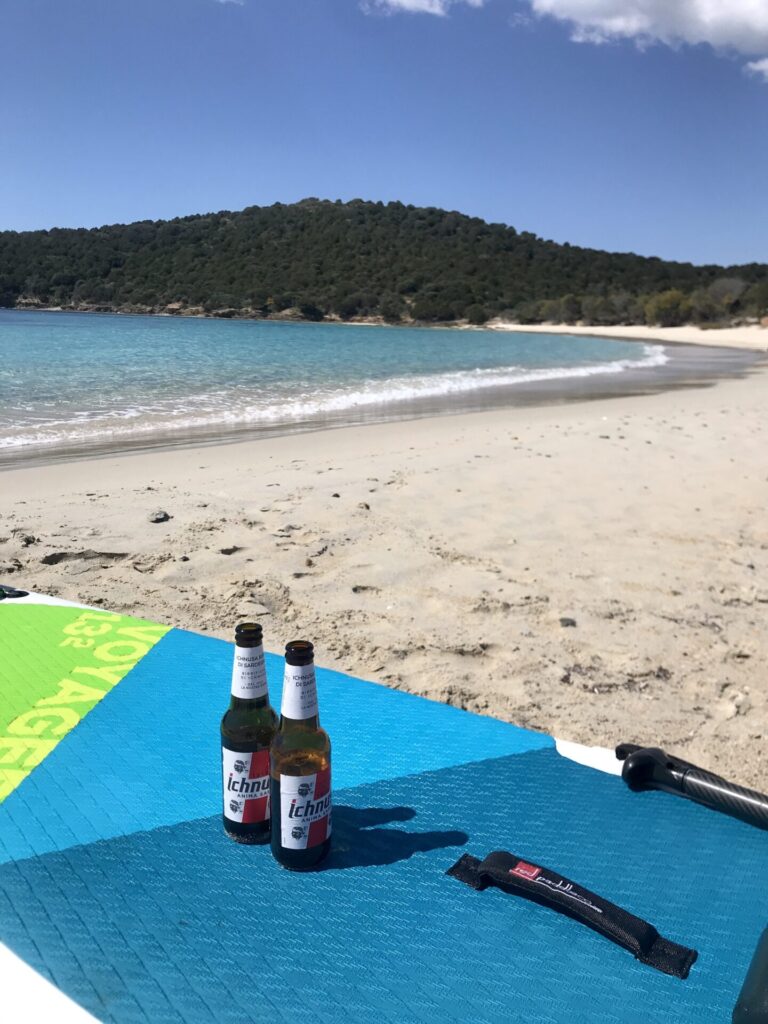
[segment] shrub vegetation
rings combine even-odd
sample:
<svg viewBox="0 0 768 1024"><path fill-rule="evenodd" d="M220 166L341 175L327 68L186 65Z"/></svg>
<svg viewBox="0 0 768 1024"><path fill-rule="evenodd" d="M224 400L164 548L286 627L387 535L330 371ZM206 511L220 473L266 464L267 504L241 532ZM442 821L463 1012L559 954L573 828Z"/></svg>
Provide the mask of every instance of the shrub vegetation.
<svg viewBox="0 0 768 1024"><path fill-rule="evenodd" d="M324 201L312 198L296 203L89 229L57 229L28 232L0 232L0 305L11 307L56 307L110 311L191 313L259 317L292 316L306 319L380 317L391 323L414 320L430 323L464 320L479 325L499 315L525 323L554 322L602 324L642 323L672 325L690 321L712 324L768 314L768 267L757 263L737 267L703 266L557 244L502 224L491 224L459 213L398 203Z"/></svg>

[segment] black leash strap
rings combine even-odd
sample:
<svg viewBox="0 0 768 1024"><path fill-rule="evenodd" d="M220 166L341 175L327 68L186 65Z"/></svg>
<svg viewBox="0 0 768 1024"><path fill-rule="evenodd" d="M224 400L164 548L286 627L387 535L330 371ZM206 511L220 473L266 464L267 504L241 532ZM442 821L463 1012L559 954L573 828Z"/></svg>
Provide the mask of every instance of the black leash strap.
<svg viewBox="0 0 768 1024"><path fill-rule="evenodd" d="M480 891L492 885L508 893L526 898L564 914L586 925L632 953L638 960L667 974L685 979L697 957L697 952L663 938L653 926L610 902L548 869L524 860L508 852L496 850L481 861L469 855L462 856L446 873Z"/></svg>

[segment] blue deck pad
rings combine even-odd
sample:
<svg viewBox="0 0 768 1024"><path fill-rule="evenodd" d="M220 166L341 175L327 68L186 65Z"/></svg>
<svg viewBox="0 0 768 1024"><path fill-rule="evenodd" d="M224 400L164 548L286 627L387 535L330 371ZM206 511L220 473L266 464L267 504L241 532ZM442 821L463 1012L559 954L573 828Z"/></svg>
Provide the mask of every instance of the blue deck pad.
<svg viewBox="0 0 768 1024"><path fill-rule="evenodd" d="M99 1018L113 1024L260 1024L314 1020L326 1024L703 1024L728 1021L755 942L765 923L766 834L664 794L632 795L617 779L568 762L551 748L356 786L336 794L334 850L323 871L297 876L277 867L267 848L241 848L223 836L218 815L0 866L0 939ZM479 856L503 847L571 877L655 924L665 936L700 950L688 981L671 978L635 961L629 953L561 915L492 889L478 893L443 874L463 851Z"/></svg>
<svg viewBox="0 0 768 1024"><path fill-rule="evenodd" d="M218 725L229 699L233 649L229 643L175 629L165 636L0 807L0 862L212 815L221 809ZM347 787L499 756L552 747L551 737L397 691L336 672L319 669L318 680L321 718L334 746L333 778L335 787ZM267 667L272 703L279 712L284 659L268 653Z"/></svg>

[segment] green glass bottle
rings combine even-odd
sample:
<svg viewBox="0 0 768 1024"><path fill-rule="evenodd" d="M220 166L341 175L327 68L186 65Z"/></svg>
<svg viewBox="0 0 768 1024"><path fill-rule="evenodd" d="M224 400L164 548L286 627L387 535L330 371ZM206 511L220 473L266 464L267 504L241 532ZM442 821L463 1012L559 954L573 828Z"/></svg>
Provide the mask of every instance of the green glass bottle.
<svg viewBox="0 0 768 1024"><path fill-rule="evenodd" d="M269 751L275 733L277 717L269 702L262 638L262 626L255 623L241 623L236 628L230 704L221 721L223 804L223 822L226 833L237 842L250 844L267 842L270 837L270 770Z"/></svg>

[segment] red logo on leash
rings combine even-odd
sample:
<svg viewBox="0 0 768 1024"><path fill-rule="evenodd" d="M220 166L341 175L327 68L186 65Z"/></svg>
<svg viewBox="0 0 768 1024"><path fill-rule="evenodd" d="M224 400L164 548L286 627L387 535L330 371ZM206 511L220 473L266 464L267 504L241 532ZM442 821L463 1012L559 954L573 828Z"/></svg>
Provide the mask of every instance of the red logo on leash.
<svg viewBox="0 0 768 1024"><path fill-rule="evenodd" d="M542 869L534 865L532 865L523 861L519 861L513 869L510 869L510 873L531 881L535 880L541 873Z"/></svg>

